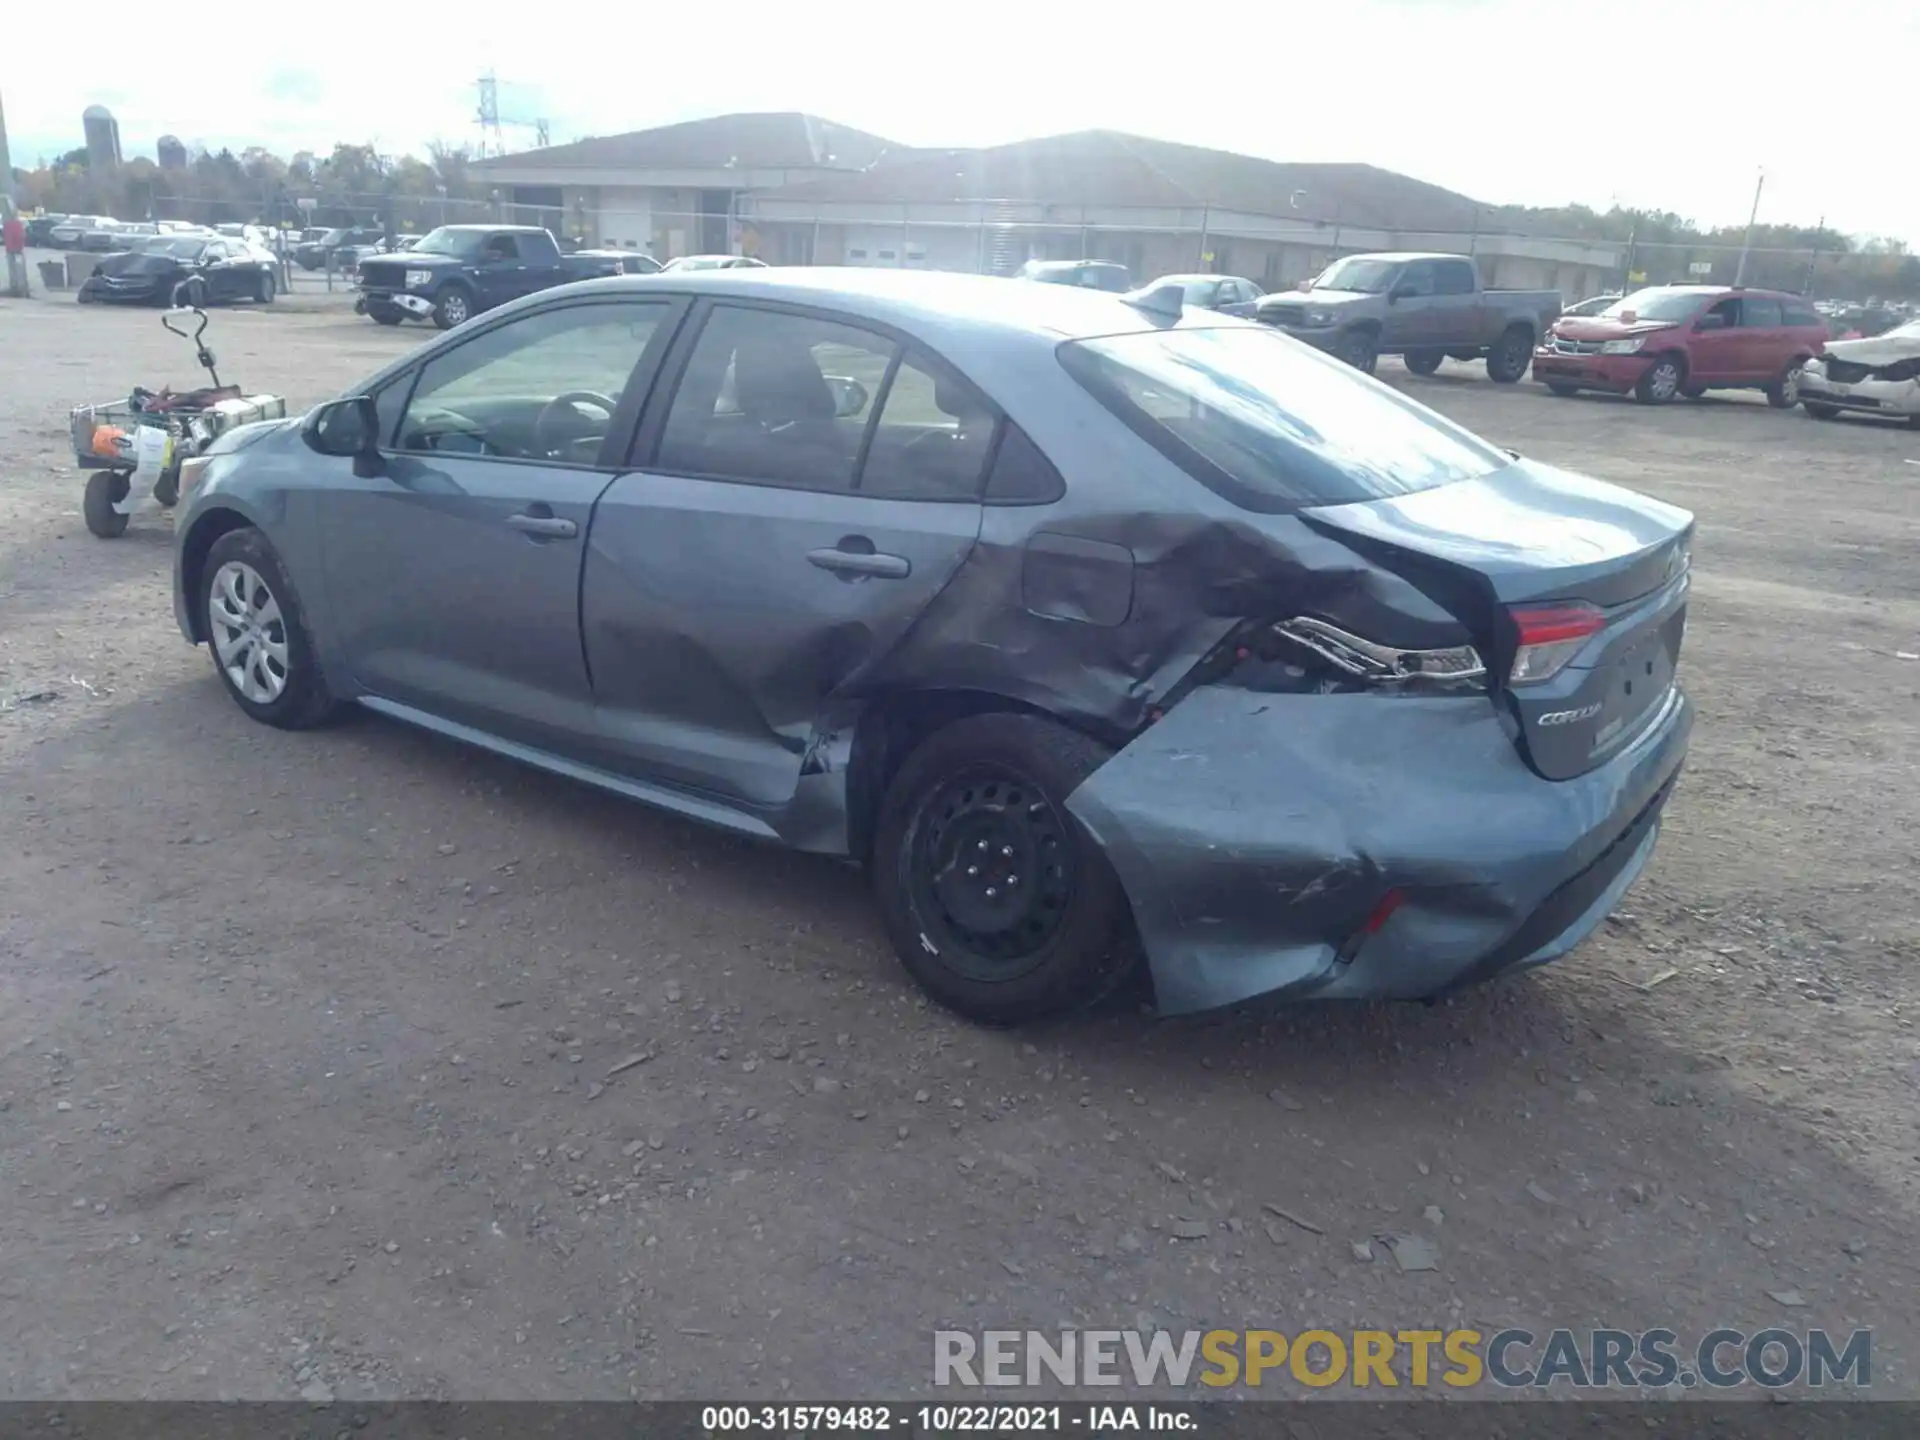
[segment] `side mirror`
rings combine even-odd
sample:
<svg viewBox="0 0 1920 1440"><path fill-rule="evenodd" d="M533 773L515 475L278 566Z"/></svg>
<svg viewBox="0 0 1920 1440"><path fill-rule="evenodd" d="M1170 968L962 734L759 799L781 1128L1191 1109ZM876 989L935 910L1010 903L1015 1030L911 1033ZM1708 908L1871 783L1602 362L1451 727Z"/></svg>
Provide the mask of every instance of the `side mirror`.
<svg viewBox="0 0 1920 1440"><path fill-rule="evenodd" d="M1403 282L1394 285L1387 296L1389 304L1396 304L1402 299L1415 297L1417 293L1416 289L1412 284Z"/></svg>
<svg viewBox="0 0 1920 1440"><path fill-rule="evenodd" d="M865 385L856 379L842 376L827 376L826 381L833 393L836 418L849 418L862 412L869 403L870 393Z"/></svg>
<svg viewBox="0 0 1920 1440"><path fill-rule="evenodd" d="M311 449L322 455L354 459L354 475L364 479L379 474L384 467L379 452L379 418L375 402L370 396L357 396L325 403L313 410L302 424L302 437Z"/></svg>

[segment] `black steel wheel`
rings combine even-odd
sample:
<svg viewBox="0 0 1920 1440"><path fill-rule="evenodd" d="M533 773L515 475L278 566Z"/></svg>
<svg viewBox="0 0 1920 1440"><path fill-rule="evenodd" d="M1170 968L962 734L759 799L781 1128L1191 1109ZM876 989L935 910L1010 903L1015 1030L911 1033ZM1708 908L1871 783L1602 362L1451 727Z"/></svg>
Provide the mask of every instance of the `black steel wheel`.
<svg viewBox="0 0 1920 1440"><path fill-rule="evenodd" d="M1125 978L1135 959L1124 896L1103 853L1065 807L1065 797L1110 756L1104 747L1066 728L1026 715L992 714L959 721L937 732L909 756L886 795L876 834L872 871L894 949L910 973L936 999L970 1018L992 1025L1049 1018L1099 1002Z"/></svg>
<svg viewBox="0 0 1920 1440"><path fill-rule="evenodd" d="M1415 350L1406 352L1402 359L1406 369L1415 375L1429 376L1435 373L1446 356L1445 352L1437 350Z"/></svg>
<svg viewBox="0 0 1920 1440"><path fill-rule="evenodd" d="M1378 356L1378 335L1374 330L1359 327L1342 335L1336 340L1333 352L1338 358L1363 373L1370 375L1375 373Z"/></svg>

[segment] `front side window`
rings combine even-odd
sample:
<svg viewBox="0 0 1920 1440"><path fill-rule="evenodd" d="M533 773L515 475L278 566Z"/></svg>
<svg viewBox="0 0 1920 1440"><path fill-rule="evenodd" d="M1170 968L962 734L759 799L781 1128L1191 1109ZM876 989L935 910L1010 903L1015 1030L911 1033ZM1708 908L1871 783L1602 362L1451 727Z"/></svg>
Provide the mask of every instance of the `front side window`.
<svg viewBox="0 0 1920 1440"><path fill-rule="evenodd" d="M1430 297L1436 293L1436 265L1430 261L1416 261L1408 264L1393 285L1394 293L1420 298Z"/></svg>
<svg viewBox="0 0 1920 1440"><path fill-rule="evenodd" d="M489 238L483 252L483 258L498 261L511 261L520 258L515 238L510 235L496 235Z"/></svg>
<svg viewBox="0 0 1920 1440"><path fill-rule="evenodd" d="M1491 473L1511 463L1503 452L1396 392L1364 380L1339 362L1258 327L1148 331L1066 343L1058 351L1068 371L1130 428L1200 481L1243 508L1272 512L1307 506L1343 504L1410 493Z"/></svg>
<svg viewBox="0 0 1920 1440"><path fill-rule="evenodd" d="M580 465L595 464L615 408L650 340L671 309L664 300L611 300L539 311L482 333L426 362L399 424L394 447L401 450Z"/></svg>

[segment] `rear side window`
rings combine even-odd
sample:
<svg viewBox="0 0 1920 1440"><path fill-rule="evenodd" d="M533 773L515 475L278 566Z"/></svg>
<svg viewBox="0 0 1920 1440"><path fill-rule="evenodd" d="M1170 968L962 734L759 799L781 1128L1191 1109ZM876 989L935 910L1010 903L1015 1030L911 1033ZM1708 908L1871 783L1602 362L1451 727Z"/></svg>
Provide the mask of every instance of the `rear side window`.
<svg viewBox="0 0 1920 1440"><path fill-rule="evenodd" d="M1819 314L1810 307L1792 302L1783 302L1783 324L1792 327L1818 327L1825 328L1825 322Z"/></svg>
<svg viewBox="0 0 1920 1440"><path fill-rule="evenodd" d="M1471 262L1464 260L1443 260L1436 263L1436 293L1442 295L1461 295L1475 293L1476 274Z"/></svg>
<svg viewBox="0 0 1920 1440"><path fill-rule="evenodd" d="M1742 324L1748 328L1778 328L1782 323L1782 308L1778 300L1768 297L1747 296L1742 300Z"/></svg>
<svg viewBox="0 0 1920 1440"><path fill-rule="evenodd" d="M1307 506L1344 504L1410 493L1490 473L1511 463L1503 452L1386 387L1357 376L1345 365L1262 327L1149 331L1066 343L1058 351L1067 371L1129 427L1207 487L1247 509L1272 512Z"/></svg>

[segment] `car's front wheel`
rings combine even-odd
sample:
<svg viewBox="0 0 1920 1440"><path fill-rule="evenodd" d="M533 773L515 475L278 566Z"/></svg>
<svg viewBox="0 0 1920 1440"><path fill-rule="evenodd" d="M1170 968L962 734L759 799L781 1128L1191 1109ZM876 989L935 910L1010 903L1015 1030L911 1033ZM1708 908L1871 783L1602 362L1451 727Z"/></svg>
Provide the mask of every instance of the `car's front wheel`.
<svg viewBox="0 0 1920 1440"><path fill-rule="evenodd" d="M992 713L959 721L935 733L910 755L888 789L877 826L871 866L889 938L907 970L934 998L968 1018L991 1025L1051 1018L1096 1004L1124 981L1137 959L1124 894L1103 852L1066 808L1066 797L1110 756L1108 749L1069 729L1033 716Z"/></svg>
<svg viewBox="0 0 1920 1440"><path fill-rule="evenodd" d="M1333 353L1355 369L1369 375L1375 374L1378 357L1378 335L1370 329L1361 328L1347 332L1336 340Z"/></svg>
<svg viewBox="0 0 1920 1440"><path fill-rule="evenodd" d="M241 528L220 536L209 550L204 563L200 600L206 638L220 680L240 708L258 722L285 729L303 729L325 722L338 707L324 679L298 597L272 545L258 529Z"/></svg>
<svg viewBox="0 0 1920 1440"><path fill-rule="evenodd" d="M443 290L433 309L432 316L435 325L442 330L454 328L466 321L473 313L472 297L463 287L451 285Z"/></svg>
<svg viewBox="0 0 1920 1440"><path fill-rule="evenodd" d="M1685 366L1678 355L1663 355L1656 358L1636 384L1633 393L1640 402L1650 404L1665 404L1671 402L1681 390L1685 380Z"/></svg>
<svg viewBox="0 0 1920 1440"><path fill-rule="evenodd" d="M259 275L256 288L255 299L262 304L273 303L277 292L277 282L271 269L263 269Z"/></svg>

